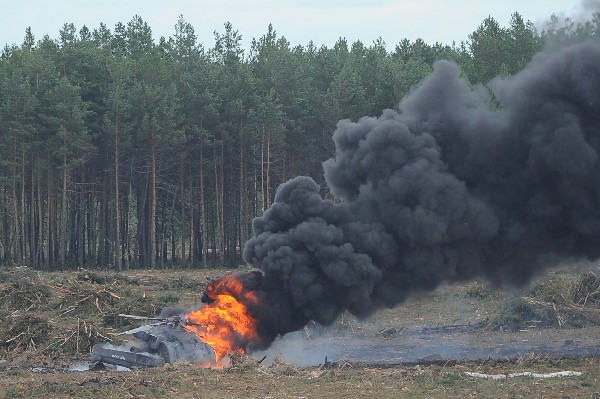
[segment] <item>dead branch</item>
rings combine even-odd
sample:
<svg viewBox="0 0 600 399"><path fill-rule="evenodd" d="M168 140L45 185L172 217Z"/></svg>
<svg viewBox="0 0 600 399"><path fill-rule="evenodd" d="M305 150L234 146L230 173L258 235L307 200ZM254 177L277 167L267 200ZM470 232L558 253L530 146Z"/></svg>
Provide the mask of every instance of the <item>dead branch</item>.
<svg viewBox="0 0 600 399"><path fill-rule="evenodd" d="M15 340L21 336L22 336L26 333L24 331L22 332L10 339L5 341L5 343L9 343Z"/></svg>

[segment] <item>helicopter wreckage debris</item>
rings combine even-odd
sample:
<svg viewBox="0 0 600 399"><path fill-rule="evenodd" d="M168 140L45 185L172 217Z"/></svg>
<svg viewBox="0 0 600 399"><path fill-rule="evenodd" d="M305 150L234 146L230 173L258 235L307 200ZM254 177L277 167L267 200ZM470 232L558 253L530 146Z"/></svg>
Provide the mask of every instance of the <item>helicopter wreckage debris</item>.
<svg viewBox="0 0 600 399"><path fill-rule="evenodd" d="M200 340L198 336L186 329L186 324L180 316L165 318L149 318L138 316L121 314L118 316L156 322L123 332L117 335L131 335L133 339L126 344L116 347L109 343L98 344L93 347L91 353L91 361L96 364L101 363L133 369L156 367L181 361L210 366L216 366L215 354L212 348Z"/></svg>

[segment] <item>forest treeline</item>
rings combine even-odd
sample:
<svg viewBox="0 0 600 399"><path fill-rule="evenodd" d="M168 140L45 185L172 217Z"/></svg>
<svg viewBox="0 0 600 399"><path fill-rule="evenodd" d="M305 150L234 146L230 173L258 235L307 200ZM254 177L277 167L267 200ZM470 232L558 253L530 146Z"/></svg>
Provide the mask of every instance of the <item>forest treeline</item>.
<svg viewBox="0 0 600 399"><path fill-rule="evenodd" d="M264 36L252 40L249 50L242 49L241 34L228 23L216 34L211 48L198 43L193 26L180 17L171 37L153 41L151 27L139 15L111 30L102 24L94 30L65 23L57 40L46 36L37 41L29 28L21 45L5 46L0 58L0 265L24 265L43 270L61 270L80 267L121 269L134 267L159 268L177 263L199 267L211 264L234 266L241 262L241 249L251 233L251 220L271 205L277 185L297 175L308 175L323 183L321 162L335 154L331 137L338 120L380 115L384 108L394 108L413 86L430 73L435 60L448 59L460 64L465 78L472 83L484 83L496 76L517 73L547 42L566 42L598 35L600 24L598 13L589 23L574 23L553 18L541 33L515 12L506 28L490 16L461 44L428 44L421 40L401 40L391 52L382 38L369 45L339 39L333 47L293 46L270 26Z"/></svg>

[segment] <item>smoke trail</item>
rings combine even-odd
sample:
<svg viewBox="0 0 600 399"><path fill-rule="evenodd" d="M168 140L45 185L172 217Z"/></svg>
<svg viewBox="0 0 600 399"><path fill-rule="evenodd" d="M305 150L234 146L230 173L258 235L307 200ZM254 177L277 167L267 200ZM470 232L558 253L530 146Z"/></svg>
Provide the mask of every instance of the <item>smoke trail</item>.
<svg viewBox="0 0 600 399"><path fill-rule="evenodd" d="M276 335L299 329L310 320L329 325L344 310L363 317L381 306L394 306L416 291L431 290L443 282L464 281L480 275L500 284L524 284L538 271L571 257L597 258L600 254L600 173L597 154L600 147L600 46L594 42L536 56L529 68L516 76L491 82L493 95L484 87L472 87L461 80L459 67L443 60L435 64L433 73L400 104L401 113L387 110L379 117L339 122L333 137L338 155L323 164L327 185L339 202L322 199L318 185L308 177L298 177L279 187L272 207L253 222L254 235L246 244L243 259L263 272L248 274L247 289L255 291L261 300L261 308L254 308L264 339L260 346L267 346Z"/></svg>

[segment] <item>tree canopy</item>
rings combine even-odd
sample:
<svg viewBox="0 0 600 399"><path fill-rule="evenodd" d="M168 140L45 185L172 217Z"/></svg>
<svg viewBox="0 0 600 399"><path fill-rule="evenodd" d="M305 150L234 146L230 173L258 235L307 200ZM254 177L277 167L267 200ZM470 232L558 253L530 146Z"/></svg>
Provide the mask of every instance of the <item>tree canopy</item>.
<svg viewBox="0 0 600 399"><path fill-rule="evenodd" d="M277 186L296 175L308 175L321 184L324 180L321 163L335 153L331 136L338 120L379 115L384 108L395 108L404 95L431 71L436 60L448 59L460 64L465 79L474 84L485 84L496 76L515 73L525 67L533 55L550 42L565 42L598 36L600 17L580 25L553 19L542 33L516 12L504 28L490 15L461 44L428 44L421 40L401 40L391 52L382 38L370 44L340 38L333 47L293 46L269 24L265 35L252 41L249 50L241 47L242 34L227 22L209 47L198 43L193 26L180 17L175 26L173 36L153 41L151 28L139 15L110 29L104 23L92 30L66 23L55 40L47 36L38 41L29 27L20 46L5 46L0 58L0 265L26 264L37 269L54 270L81 267L112 268L145 267L156 268L178 263L200 266L205 264L236 265L241 262L241 249L250 235L251 220L270 206Z"/></svg>

